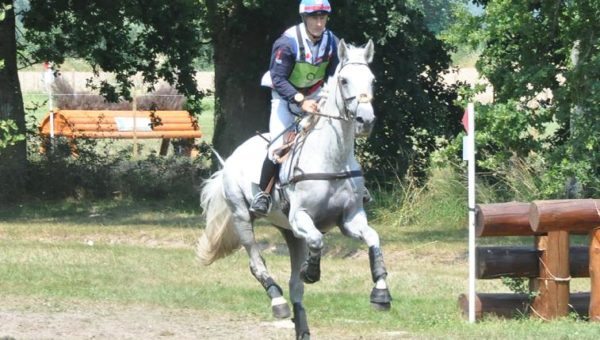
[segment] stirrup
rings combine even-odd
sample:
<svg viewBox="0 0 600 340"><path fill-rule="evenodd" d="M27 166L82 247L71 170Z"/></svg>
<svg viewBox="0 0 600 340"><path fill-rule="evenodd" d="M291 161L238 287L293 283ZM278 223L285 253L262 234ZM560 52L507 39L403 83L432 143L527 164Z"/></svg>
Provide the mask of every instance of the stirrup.
<svg viewBox="0 0 600 340"><path fill-rule="evenodd" d="M254 213L262 216L266 215L270 212L272 205L272 199L270 194L262 191L259 191L254 197L251 203L249 210ZM266 202L266 207L260 206L256 206L257 204L263 198Z"/></svg>

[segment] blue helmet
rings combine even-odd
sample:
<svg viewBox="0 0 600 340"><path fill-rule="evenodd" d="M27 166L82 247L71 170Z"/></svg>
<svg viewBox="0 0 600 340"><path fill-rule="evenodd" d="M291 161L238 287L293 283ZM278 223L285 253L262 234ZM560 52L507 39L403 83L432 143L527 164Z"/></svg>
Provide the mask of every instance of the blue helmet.
<svg viewBox="0 0 600 340"><path fill-rule="evenodd" d="M328 0L301 0L299 8L299 12L302 16L302 14L308 14L318 12L322 12L331 13L331 6Z"/></svg>

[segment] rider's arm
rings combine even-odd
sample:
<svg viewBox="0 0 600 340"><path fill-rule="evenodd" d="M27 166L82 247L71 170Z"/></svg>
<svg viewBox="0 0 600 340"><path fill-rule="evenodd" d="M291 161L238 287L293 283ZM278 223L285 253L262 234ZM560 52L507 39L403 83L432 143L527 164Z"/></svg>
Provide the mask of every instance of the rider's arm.
<svg viewBox="0 0 600 340"><path fill-rule="evenodd" d="M293 101L293 98L298 92L288 80L289 77L295 65L296 55L296 51L293 50L294 43L291 38L283 36L274 43L271 60L270 71L274 90L286 101Z"/></svg>

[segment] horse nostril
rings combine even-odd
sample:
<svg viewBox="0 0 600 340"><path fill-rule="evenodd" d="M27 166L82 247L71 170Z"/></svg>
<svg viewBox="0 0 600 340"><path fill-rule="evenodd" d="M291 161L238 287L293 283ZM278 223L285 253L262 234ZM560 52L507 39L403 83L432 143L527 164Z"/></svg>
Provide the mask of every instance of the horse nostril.
<svg viewBox="0 0 600 340"><path fill-rule="evenodd" d="M364 124L364 121L362 117L356 117L356 120L357 122L362 124L363 122Z"/></svg>

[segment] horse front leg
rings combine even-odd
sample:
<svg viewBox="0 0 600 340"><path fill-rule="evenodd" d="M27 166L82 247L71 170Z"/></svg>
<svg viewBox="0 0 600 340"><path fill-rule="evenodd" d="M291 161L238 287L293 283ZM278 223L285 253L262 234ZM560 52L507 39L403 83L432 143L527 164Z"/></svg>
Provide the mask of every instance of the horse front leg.
<svg viewBox="0 0 600 340"><path fill-rule="evenodd" d="M372 228L368 224L365 212L362 209L351 218L344 222L340 229L344 235L364 241L369 248L369 259L372 279L375 285L371 292L370 299L371 305L378 310L389 310L391 307L391 302L392 298L386 281L387 273L385 266L378 233Z"/></svg>
<svg viewBox="0 0 600 340"><path fill-rule="evenodd" d="M320 281L320 265L321 253L323 246L323 234L316 228L312 219L305 210L296 210L291 216L290 222L295 236L304 239L308 247L308 255L306 259L302 264L300 270L300 278L306 283L311 284Z"/></svg>
<svg viewBox="0 0 600 340"><path fill-rule="evenodd" d="M280 319L289 317L291 313L289 306L286 300L283 296L283 292L281 288L271 276L268 271L264 258L260 255L260 250L256 242L252 226L250 222L239 222L236 225L241 242L248 254L250 261L249 265L251 273L263 287L271 300L271 307L273 316Z"/></svg>
<svg viewBox="0 0 600 340"><path fill-rule="evenodd" d="M291 230L280 229L286 241L290 254L291 272L289 284L290 299L293 305L293 320L295 327L296 339L310 339L310 333L307 316L303 304L304 284L300 277L300 273L303 262L307 255L307 247L306 243L303 239L295 237Z"/></svg>

